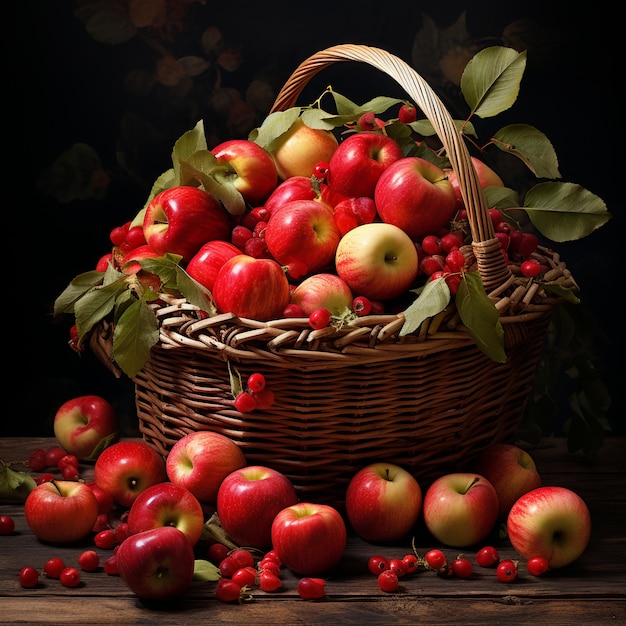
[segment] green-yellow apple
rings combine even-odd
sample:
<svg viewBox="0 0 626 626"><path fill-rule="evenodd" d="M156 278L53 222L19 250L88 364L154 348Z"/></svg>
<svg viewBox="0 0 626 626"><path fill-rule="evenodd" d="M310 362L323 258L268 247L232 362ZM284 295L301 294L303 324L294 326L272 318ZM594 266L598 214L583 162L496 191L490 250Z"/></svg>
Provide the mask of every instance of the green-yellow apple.
<svg viewBox="0 0 626 626"><path fill-rule="evenodd" d="M76 397L62 404L56 411L53 423L54 434L59 444L67 453L75 455L80 461L94 461L105 448L119 440L119 422L115 410L109 401L99 395L85 395Z"/></svg>
<svg viewBox="0 0 626 626"><path fill-rule="evenodd" d="M490 186L504 187L504 183L499 175L482 160L472 155L471 159L477 174L479 182L481 188L484 189ZM465 205L461 193L458 177L455 171L450 168L444 168L444 171L453 187L455 192L456 201L455 210L463 209Z"/></svg>
<svg viewBox="0 0 626 626"><path fill-rule="evenodd" d="M399 540L412 530L420 515L422 504L422 492L419 484L415 477L405 469L395 464L384 462L376 462L361 468L351 479L348 485L345 504L347 517L353 529L362 539L372 542L387 542Z"/></svg>
<svg viewBox="0 0 626 626"><path fill-rule="evenodd" d="M278 174L273 159L265 149L252 141L245 139L231 139L223 142L211 149L211 153L216 157L218 167L214 169L211 173L218 182L225 183L231 183L241 194L248 204L254 207L262 205L275 188L278 182Z"/></svg>
<svg viewBox="0 0 626 626"><path fill-rule="evenodd" d="M204 523L204 516L201 503L188 489L167 481L149 487L142 491L133 502L130 508L127 520L129 533L134 534L162 526L174 526L186 535L192 546L196 544L202 535Z"/></svg>
<svg viewBox="0 0 626 626"><path fill-rule="evenodd" d="M294 176L311 177L315 165L320 162L329 162L338 145L338 141L333 133L327 130L309 128L302 119L298 118L286 132L278 138L270 152L274 160L279 177L284 180Z"/></svg>
<svg viewBox="0 0 626 626"><path fill-rule="evenodd" d="M222 313L232 313L239 317L265 321L282 317L282 313L289 302L290 292L289 282L281 265L271 258L257 258L244 254L240 254L226 261L219 270L213 286L213 295L217 309Z"/></svg>
<svg viewBox="0 0 626 626"><path fill-rule="evenodd" d="M164 457L153 447L144 441L118 441L107 448L98 456L94 466L94 482L100 487L111 494L115 503L122 507L129 508L140 493L150 486L163 482L167 479Z"/></svg>
<svg viewBox="0 0 626 626"><path fill-rule="evenodd" d="M399 145L391 138L378 132L366 132L354 133L342 141L330 160L329 165L328 185L333 189L349 198L366 197L374 198L374 193L377 182L384 171L394 162L403 157L403 152Z"/></svg>
<svg viewBox="0 0 626 626"><path fill-rule="evenodd" d="M223 264L232 257L241 254L241 250L231 242L220 240L211 240L201 246L198 252L192 257L187 265L186 270L189 275L209 290L212 291L216 276Z"/></svg>
<svg viewBox="0 0 626 626"><path fill-rule="evenodd" d="M209 431L192 431L176 441L172 447L166 460L166 471L170 481L191 491L201 503L212 504L216 502L219 486L226 476L247 464L245 456L241 448L231 439L220 433Z"/></svg>
<svg viewBox="0 0 626 626"><path fill-rule="evenodd" d="M332 315L340 316L352 307L353 299L352 291L345 281L336 274L326 273L318 273L307 277L292 290L290 301L293 304L299 305L306 316L308 316L317 309L322 308L328 309Z"/></svg>
<svg viewBox="0 0 626 626"><path fill-rule="evenodd" d="M87 484L72 480L53 480L36 486L28 495L24 504L24 514L26 522L35 536L45 542L57 544L74 543L82 540L89 535L96 521L98 514L98 502L92 490Z"/></svg>
<svg viewBox="0 0 626 626"><path fill-rule="evenodd" d="M222 528L237 545L267 550L272 544L271 533L272 523L276 515L283 509L297 503L298 499L294 486L286 475L274 469L258 465L254 465L237 469L224 478L218 490L216 509Z"/></svg>
<svg viewBox="0 0 626 626"><path fill-rule="evenodd" d="M337 247L335 258L336 273L348 284L355 296L364 296L372 300L387 300L398 296L406 292L416 279L419 269L417 248L409 236L400 228L392 224L375 222L355 227L342 236Z"/></svg>
<svg viewBox="0 0 626 626"><path fill-rule="evenodd" d="M484 477L472 472L459 472L442 475L428 487L423 502L423 516L426 527L436 540L450 547L467 547L483 541L495 526L498 516L498 498L494 486Z"/></svg>
<svg viewBox="0 0 626 626"><path fill-rule="evenodd" d="M512 506L507 519L507 535L514 549L524 558L543 557L547 559L551 570L568 565L580 557L589 543L592 525L590 511L582 498L572 490L558 486L543 486L532 490L521 496Z"/></svg>
<svg viewBox="0 0 626 626"><path fill-rule="evenodd" d="M167 253L181 255L183 263L187 263L203 244L212 239L228 240L231 232L231 222L229 213L214 196L199 188L191 186L177 186L161 192L154 197L146 208L143 220L143 228L146 242L161 256Z"/></svg>
<svg viewBox="0 0 626 626"><path fill-rule="evenodd" d="M318 576L331 570L338 565L345 550L347 539L347 530L342 516L336 508L326 504L306 502L299 502L280 511L274 518L271 529L272 546L283 565L293 572L301 576Z"/></svg>
<svg viewBox="0 0 626 626"><path fill-rule="evenodd" d="M456 198L453 186L443 170L433 163L419 157L403 157L390 165L381 175L377 182L374 197L379 217L383 221L400 227L415 241L424 236L438 233L453 218L456 211Z"/></svg>
<svg viewBox="0 0 626 626"><path fill-rule="evenodd" d="M531 455L525 450L513 444L499 443L491 446L482 451L472 465L472 470L483 476L492 483L498 495L499 505L499 517L504 520L515 501L525 493L541 486L542 480Z"/></svg>

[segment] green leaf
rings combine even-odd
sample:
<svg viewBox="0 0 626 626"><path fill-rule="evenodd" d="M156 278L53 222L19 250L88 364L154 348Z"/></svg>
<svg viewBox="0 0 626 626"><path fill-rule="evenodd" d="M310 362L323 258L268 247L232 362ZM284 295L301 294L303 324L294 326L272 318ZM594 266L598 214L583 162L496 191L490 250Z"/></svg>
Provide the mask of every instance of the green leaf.
<svg viewBox="0 0 626 626"><path fill-rule="evenodd" d="M145 210L154 197L163 191L170 188L177 186L179 178L174 169L170 168L164 172L156 179L146 200L143 207L131 222L131 226L143 225L143 217L145 213Z"/></svg>
<svg viewBox="0 0 626 626"><path fill-rule="evenodd" d="M471 335L479 348L494 361L505 364L507 357L504 348L504 331L500 322L499 314L495 307L486 294L478 272L468 272L464 276L459 286L455 299L458 312L463 324L468 328Z"/></svg>
<svg viewBox="0 0 626 626"><path fill-rule="evenodd" d="M515 102L518 96L521 81L526 65L526 51L518 52L513 49L500 46L491 46L477 52L467 64L461 78L461 91L473 114L483 118L492 117L510 108Z"/></svg>
<svg viewBox="0 0 626 626"><path fill-rule="evenodd" d="M57 316L64 313L70 314L74 313L75 303L87 293L95 287L102 283L104 273L93 270L80 274L73 278L70 283L56 299L54 304L53 315Z"/></svg>
<svg viewBox="0 0 626 626"><path fill-rule="evenodd" d="M528 214L534 226L545 236L556 242L561 242L577 240L585 237L608 222L612 217L603 200L583 187L574 183L560 182L554 182L538 183L526 193L523 207Z"/></svg>
<svg viewBox="0 0 626 626"><path fill-rule="evenodd" d="M176 274L176 284L178 289L189 303L208 313L211 316L216 315L217 311L211 293L203 286L186 273L182 268L178 267Z"/></svg>
<svg viewBox="0 0 626 626"><path fill-rule="evenodd" d="M79 336L83 337L96 325L110 314L114 307L117 297L122 293L127 291L127 284L124 278L105 286L97 287L87 293L75 303L74 308L77 330Z"/></svg>
<svg viewBox="0 0 626 626"><path fill-rule="evenodd" d="M545 134L532 126L525 124L511 124L495 132L493 144L503 151L513 155L523 161L536 177L555 179L561 178L558 166L558 159L552 143L548 139Z"/></svg>
<svg viewBox="0 0 626 626"><path fill-rule="evenodd" d="M305 109L302 113L301 118L305 125L312 129L325 130L332 130L337 127L345 124L345 118L330 114L319 108L313 108L311 109Z"/></svg>
<svg viewBox="0 0 626 626"><path fill-rule="evenodd" d="M404 311L405 321L400 331L400 336L404 336L416 331L425 320L436 315L445 309L448 305L450 301L450 290L444 278L438 278L425 284L418 298Z"/></svg>
<svg viewBox="0 0 626 626"><path fill-rule="evenodd" d="M184 133L175 143L172 152L172 160L176 184L181 184L180 182L183 178L180 171L180 164L186 161L194 154L200 151L207 151L208 148L206 140L203 121L199 120L194 128Z"/></svg>
<svg viewBox="0 0 626 626"><path fill-rule="evenodd" d="M571 289L566 288L561 285L557 283L543 283L542 285L546 291L548 291L554 295L563 299L573 304L580 304L580 299L573 293Z"/></svg>
<svg viewBox="0 0 626 626"><path fill-rule="evenodd" d="M518 193L514 190L507 187L490 186L483 189L484 196L488 207L493 207L503 209L520 206L520 198Z"/></svg>
<svg viewBox="0 0 626 626"><path fill-rule="evenodd" d="M151 349L159 341L159 332L158 321L154 312L147 303L142 300L138 300L128 307L120 317L115 326L113 337L113 356L118 365L132 380L149 359Z"/></svg>
<svg viewBox="0 0 626 626"><path fill-rule="evenodd" d="M13 470L8 464L0 461L0 503L23 503L30 492L36 487L36 483L32 476L26 472Z"/></svg>
<svg viewBox="0 0 626 626"><path fill-rule="evenodd" d="M193 580L208 582L218 581L221 577L221 572L219 568L208 560L200 559L196 559L194 562Z"/></svg>
<svg viewBox="0 0 626 626"><path fill-rule="evenodd" d="M302 110L301 107L292 107L283 111L279 111L272 113L266 117L260 127L251 131L248 138L267 150L271 152L277 140L292 127L295 122L300 116Z"/></svg>

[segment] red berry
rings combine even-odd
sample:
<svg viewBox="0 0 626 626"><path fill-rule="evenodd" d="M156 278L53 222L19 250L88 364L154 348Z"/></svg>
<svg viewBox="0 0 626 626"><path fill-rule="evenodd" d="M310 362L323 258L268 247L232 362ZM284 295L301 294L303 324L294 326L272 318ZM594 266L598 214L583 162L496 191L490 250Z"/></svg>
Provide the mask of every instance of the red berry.
<svg viewBox="0 0 626 626"><path fill-rule="evenodd" d="M103 564L103 571L109 575L119 575L119 570L118 568L115 553L106 559Z"/></svg>
<svg viewBox="0 0 626 626"><path fill-rule="evenodd" d="M256 408L260 410L266 410L270 408L273 404L275 398L274 393L271 389L265 388L258 392L254 392L253 396L256 401Z"/></svg>
<svg viewBox="0 0 626 626"><path fill-rule="evenodd" d="M498 208L492 207L488 211L490 217L493 224L494 228L498 226L504 219L502 212Z"/></svg>
<svg viewBox="0 0 626 626"><path fill-rule="evenodd" d="M329 166L328 162L318 162L313 169L313 176L321 181L325 181L327 178L329 170Z"/></svg>
<svg viewBox="0 0 626 626"><path fill-rule="evenodd" d="M507 251L510 246L511 239L509 235L505 233L501 232L496 232L495 235L497 239L498 239L500 244L500 248L505 251Z"/></svg>
<svg viewBox="0 0 626 626"><path fill-rule="evenodd" d="M207 554L209 561L216 565L218 565L227 556L229 551L228 547L221 543L217 542L210 545Z"/></svg>
<svg viewBox="0 0 626 626"><path fill-rule="evenodd" d="M98 554L93 550L86 550L79 555L78 560L78 564L81 569L88 572L92 572L96 570L99 566L100 562L100 558Z"/></svg>
<svg viewBox="0 0 626 626"><path fill-rule="evenodd" d="M216 592L216 597L223 602L239 602L241 595L241 587L234 581L228 578L221 578L217 581Z"/></svg>
<svg viewBox="0 0 626 626"><path fill-rule="evenodd" d="M527 560L527 569L530 574L534 576L540 576L549 570L549 561L544 557L533 557Z"/></svg>
<svg viewBox="0 0 626 626"><path fill-rule="evenodd" d="M520 240L517 244L516 249L521 256L525 258L529 257L536 249L538 245L539 241L537 236L531 233L522 233Z"/></svg>
<svg viewBox="0 0 626 626"><path fill-rule="evenodd" d="M418 570L419 566L419 560L415 554L408 554L403 557L402 561L404 568L406 574L410 574L414 573Z"/></svg>
<svg viewBox="0 0 626 626"><path fill-rule="evenodd" d="M464 557L459 556L450 563L450 567L454 575L460 578L470 578L473 570L472 562L468 559Z"/></svg>
<svg viewBox="0 0 626 626"><path fill-rule="evenodd" d="M257 570L252 566L245 566L238 569L233 573L231 578L240 588L247 587L252 587L255 583L257 574Z"/></svg>
<svg viewBox="0 0 626 626"><path fill-rule="evenodd" d="M58 469L62 471L66 467L71 466L77 469L79 465L79 461L76 455L72 454L66 454L58 460L57 465Z"/></svg>
<svg viewBox="0 0 626 626"><path fill-rule="evenodd" d="M507 560L500 561L496 569L497 577L500 582L513 582L517 577L517 562L510 559L505 559Z"/></svg>
<svg viewBox="0 0 626 626"><path fill-rule="evenodd" d="M432 549L425 554L424 559L425 562L430 569L437 571L441 571L447 564L447 560L445 555L442 550L438 549Z"/></svg>
<svg viewBox="0 0 626 626"><path fill-rule="evenodd" d="M122 522L114 529L115 533L118 543L122 543L130 534L128 523Z"/></svg>
<svg viewBox="0 0 626 626"><path fill-rule="evenodd" d="M527 277L534 277L540 274L541 270L541 265L537 260L533 259L527 259L520 265L520 269L523 275Z"/></svg>
<svg viewBox="0 0 626 626"><path fill-rule="evenodd" d="M325 328L329 326L331 317L331 312L327 309L322 307L315 310L309 315L309 323L310 327L316 330Z"/></svg>
<svg viewBox="0 0 626 626"><path fill-rule="evenodd" d="M99 548L104 549L111 549L119 543L114 529L109 528L101 531L95 535L94 540L95 545Z"/></svg>
<svg viewBox="0 0 626 626"><path fill-rule="evenodd" d="M80 476L80 472L78 468L72 465L65 465L61 470L61 475L64 480L76 480Z"/></svg>
<svg viewBox="0 0 626 626"><path fill-rule="evenodd" d="M245 226L238 225L233 228L231 235L231 243L244 252L246 242L253 237L253 233L251 229L245 227Z"/></svg>
<svg viewBox="0 0 626 626"><path fill-rule="evenodd" d="M46 472L41 474L35 478L35 481L37 485L47 482L49 482L54 479L54 475L50 472Z"/></svg>
<svg viewBox="0 0 626 626"><path fill-rule="evenodd" d="M465 258L462 252L457 248L450 251L447 255L445 259L445 264L449 267L450 271L458 272L464 267L465 263Z"/></svg>
<svg viewBox="0 0 626 626"><path fill-rule="evenodd" d="M244 253L248 255L258 259L266 257L268 253L267 245L264 238L254 236L246 241L244 247Z"/></svg>
<svg viewBox="0 0 626 626"><path fill-rule="evenodd" d="M251 391L256 392L262 391L265 388L266 382L264 375L260 373L256 372L250 375L247 380L247 386Z"/></svg>
<svg viewBox="0 0 626 626"><path fill-rule="evenodd" d="M453 230L446 234L440 238L441 244L443 248L444 253L448 253L455 248L458 248L462 246L464 242L464 236L463 231L459 230Z"/></svg>
<svg viewBox="0 0 626 626"><path fill-rule="evenodd" d="M259 575L259 585L261 589L266 592L273 592L277 590L281 587L282 583L278 575L277 575L268 569L263 569Z"/></svg>
<svg viewBox="0 0 626 626"><path fill-rule="evenodd" d="M444 253L444 249L440 239L435 235L426 235L422 240L421 245L423 252L428 255L433 255L438 254L440 255Z"/></svg>
<svg viewBox="0 0 626 626"><path fill-rule="evenodd" d="M264 558L259 563L259 571L261 572L268 571L272 573L277 576L281 575L280 574L280 564L272 559Z"/></svg>
<svg viewBox="0 0 626 626"><path fill-rule="evenodd" d="M229 553L229 557L233 559L238 568L241 568L254 565L254 558L251 552L244 548L238 548Z"/></svg>
<svg viewBox="0 0 626 626"><path fill-rule="evenodd" d="M61 573L59 577L60 582L63 586L72 588L77 587L80 583L80 574L79 570L73 567L66 567Z"/></svg>
<svg viewBox="0 0 626 626"><path fill-rule="evenodd" d="M275 562L279 567L282 566L282 563L276 551L277 550L271 549L264 554L263 558L264 562L266 560L271 560Z"/></svg>
<svg viewBox="0 0 626 626"><path fill-rule="evenodd" d="M363 113L359 118L357 123L359 128L362 130L373 130L377 128L376 119L376 115L372 112Z"/></svg>
<svg viewBox="0 0 626 626"><path fill-rule="evenodd" d="M65 568L66 566L63 560L59 557L55 557L48 560L44 565L43 570L46 576L50 578L58 579L61 573Z"/></svg>
<svg viewBox="0 0 626 626"><path fill-rule="evenodd" d="M380 589L385 592L389 593L397 591L399 586L399 580L397 574L393 571L389 569L384 571L379 574L377 579Z"/></svg>
<svg viewBox="0 0 626 626"><path fill-rule="evenodd" d="M64 457L67 453L61 446L55 446L46 451L47 466L57 468L59 463L60 459Z"/></svg>
<svg viewBox="0 0 626 626"><path fill-rule="evenodd" d="M139 225L130 228L126 234L125 240L132 250L147 243L144 235L143 226Z"/></svg>
<svg viewBox="0 0 626 626"><path fill-rule="evenodd" d="M398 118L401 123L409 124L415 121L417 117L417 111L416 107L410 104L403 104L400 108L398 112Z"/></svg>
<svg viewBox="0 0 626 626"><path fill-rule="evenodd" d="M248 392L242 390L236 397L234 401L234 405L237 410L241 413L246 413L254 411L257 407L257 402L255 398Z"/></svg>
<svg viewBox="0 0 626 626"><path fill-rule="evenodd" d="M20 571L19 577L20 585L24 588L32 588L38 585L39 581L39 573L34 567L30 566L24 566Z"/></svg>
<svg viewBox="0 0 626 626"><path fill-rule="evenodd" d="M236 560L229 555L220 562L219 567L222 577L230 578L232 575L239 567Z"/></svg>
<svg viewBox="0 0 626 626"><path fill-rule="evenodd" d="M402 578L405 574L404 565L402 559L397 558L393 557L389 559L389 569L395 573L398 578Z"/></svg>
<svg viewBox="0 0 626 626"><path fill-rule="evenodd" d="M433 255L424 255L420 261L420 269L428 276L432 276L435 272L443 270L445 265L445 258L440 254Z"/></svg>
<svg viewBox="0 0 626 626"><path fill-rule="evenodd" d="M482 567L489 567L498 563L499 559L499 554L496 548L492 546L486 546L477 551L475 559L477 564Z"/></svg>
<svg viewBox="0 0 626 626"><path fill-rule="evenodd" d="M118 226L113 228L110 232L109 236L111 243L115 246L121 246L126 240L126 236L128 228L124 226Z"/></svg>
<svg viewBox="0 0 626 626"><path fill-rule="evenodd" d="M385 557L377 555L374 555L369 558L368 563L368 570L374 575L378 576L382 572L389 569L389 560Z"/></svg>
<svg viewBox="0 0 626 626"><path fill-rule="evenodd" d="M31 471L36 472L41 472L48 467L47 456L46 451L42 449L36 449L31 452L28 458L27 464Z"/></svg>
<svg viewBox="0 0 626 626"><path fill-rule="evenodd" d="M7 515L0 515L0 535L9 535L13 533L15 526L14 520L11 516Z"/></svg>
<svg viewBox="0 0 626 626"><path fill-rule="evenodd" d="M319 599L325 597L325 580L321 578L307 577L299 579L297 586L297 590L300 597L304 599Z"/></svg>
<svg viewBox="0 0 626 626"><path fill-rule="evenodd" d="M363 296L359 296L353 299L353 309L357 316L368 316L372 309L371 301L367 297Z"/></svg>

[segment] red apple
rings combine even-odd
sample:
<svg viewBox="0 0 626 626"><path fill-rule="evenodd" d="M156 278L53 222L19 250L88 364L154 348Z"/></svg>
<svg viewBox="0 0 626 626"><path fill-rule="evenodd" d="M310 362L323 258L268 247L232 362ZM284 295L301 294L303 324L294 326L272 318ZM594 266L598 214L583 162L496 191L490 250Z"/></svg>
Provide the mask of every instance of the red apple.
<svg viewBox="0 0 626 626"><path fill-rule="evenodd" d="M129 532L133 534L163 526L174 526L186 535L192 546L196 544L201 536L204 524L204 516L202 506L196 497L187 489L170 482L163 482L151 486L142 491L133 502L130 508L127 520Z"/></svg>
<svg viewBox="0 0 626 626"><path fill-rule="evenodd" d="M140 493L148 487L166 481L165 461L155 448L143 441L120 441L105 449L96 460L94 467L94 480L97 485L111 494L115 503L122 507L129 508Z"/></svg>
<svg viewBox="0 0 626 626"><path fill-rule="evenodd" d="M587 547L591 534L591 515L586 503L579 495L567 488L556 486L543 486L532 490L521 496L512 506L507 519L507 533L513 547L523 558L542 557L547 559L551 569L559 568L568 565L580 557Z"/></svg>
<svg viewBox="0 0 626 626"><path fill-rule="evenodd" d="M72 399L64 403L57 409L53 423L54 434L60 446L68 453L73 454L81 461L94 461L105 448L119 440L119 422L114 407L104 398L97 395L84 395Z"/></svg>
<svg viewBox="0 0 626 626"><path fill-rule="evenodd" d="M265 232L265 239L269 252L276 261L286 267L295 264L306 266L306 273L311 274L319 271L332 264L341 235L335 222L332 208L320 202L312 200L296 200L277 207L270 215Z"/></svg>
<svg viewBox="0 0 626 626"><path fill-rule="evenodd" d="M216 157L218 168L212 171L212 174L218 182L231 183L241 194L248 204L255 206L262 205L278 184L278 174L273 160L269 153L259 145L247 139L231 139L223 142L211 149L212 154Z"/></svg>
<svg viewBox="0 0 626 626"><path fill-rule="evenodd" d="M132 249L123 256L120 262L120 267L121 271L127 274L136 274L143 270L138 260L146 258L158 258L162 256L147 244Z"/></svg>
<svg viewBox="0 0 626 626"><path fill-rule="evenodd" d="M499 175L484 162L476 157L472 156L471 160L478 176L480 187L484 189L490 186L504 187L504 183ZM463 209L465 205L463 200L457 175L453 169L445 167L444 171L453 187L456 199L455 211Z"/></svg>
<svg viewBox="0 0 626 626"><path fill-rule="evenodd" d="M423 517L427 528L437 541L451 547L465 547L476 544L484 540L495 526L498 515L498 500L496 491L492 484L480 475L469 472L444 474L434 481L427 490L423 502Z"/></svg>
<svg viewBox="0 0 626 626"><path fill-rule="evenodd" d="M415 241L426 235L435 234L449 223L456 211L456 198L453 187L443 170L435 164L418 157L405 157L396 161L385 170L377 182L374 197L380 219L384 222L398 226L408 234L411 239Z"/></svg>
<svg viewBox="0 0 626 626"><path fill-rule="evenodd" d="M177 186L163 191L156 195L148 205L144 215L143 226L146 242L161 256L167 253L181 255L183 263L187 263L204 243L213 239L229 240L231 228L230 216L219 201L213 196L202 189L190 186Z"/></svg>
<svg viewBox="0 0 626 626"><path fill-rule="evenodd" d="M347 488L345 505L348 519L354 530L362 539L372 542L389 542L399 540L409 533L418 520L422 506L422 492L419 484L415 477L405 469L395 464L384 462L376 462L362 468L352 477Z"/></svg>
<svg viewBox="0 0 626 626"><path fill-rule="evenodd" d="M274 518L282 509L296 504L298 500L294 486L286 475L269 467L256 465L239 468L225 477L219 488L216 509L222 528L237 545L267 550L272 544L271 529Z"/></svg>
<svg viewBox="0 0 626 626"><path fill-rule="evenodd" d="M201 503L215 503L220 485L226 476L238 469L246 465L245 455L241 449L234 441L219 433L208 431L194 431L178 439L172 447L166 460L166 472L170 481L191 491Z"/></svg>
<svg viewBox="0 0 626 626"><path fill-rule="evenodd" d="M239 254L226 261L219 271L215 280L213 288L213 295L217 309L222 313L232 312L235 316L265 321L282 317L282 313L289 302L290 290L288 280L282 267L273 259L261 258L257 259L249 255Z"/></svg>
<svg viewBox="0 0 626 626"><path fill-rule="evenodd" d="M98 515L98 503L92 490L84 483L72 480L54 480L37 485L28 495L24 504L24 514L26 522L35 536L42 541L57 544L71 543L80 541L89 535Z"/></svg>
<svg viewBox="0 0 626 626"><path fill-rule="evenodd" d="M317 273L306 278L291 291L290 303L300 306L305 316L309 316L315 309L326 308L335 316L340 316L352 308L353 296L351 289L344 280L335 274L327 273Z"/></svg>
<svg viewBox="0 0 626 626"><path fill-rule="evenodd" d="M345 550L347 539L347 532L344 520L336 508L324 504L305 502L300 502L284 509L275 516L271 529L272 545L283 565L293 572L301 576L318 576L329 571L338 565Z"/></svg>
<svg viewBox="0 0 626 626"><path fill-rule="evenodd" d="M419 270L417 249L410 237L400 228L391 224L375 222L355 227L346 233L341 239L337 247L335 258L335 265L337 273L348 285L356 296L364 296L372 300L387 300L403 294L410 288L417 276Z"/></svg>
<svg viewBox="0 0 626 626"><path fill-rule="evenodd" d="M230 242L221 240L211 240L204 244L194 256L190 260L187 265L186 270L189 275L209 290L212 291L216 276L223 264L232 257L241 254L241 250L236 246Z"/></svg>
<svg viewBox="0 0 626 626"><path fill-rule="evenodd" d="M116 553L116 563L120 576L130 590L141 599L146 601L165 602L179 598L190 588L193 579L195 560L193 548L185 534L173 526L162 526L127 537L120 545Z"/></svg>
<svg viewBox="0 0 626 626"><path fill-rule="evenodd" d="M334 206L333 210L335 221L341 234L343 235L353 228L360 225L373 222L377 215L376 207L374 201L371 197L359 197L357 198L347 198L339 202Z"/></svg>
<svg viewBox="0 0 626 626"><path fill-rule="evenodd" d="M279 137L270 151L276 165L279 177L284 180L294 176L303 176L308 178L312 175L314 166L320 162L328 162L337 148L338 144L336 137L331 131L310 128L304 124L302 118L298 118L294 124L283 134Z"/></svg>
<svg viewBox="0 0 626 626"><path fill-rule="evenodd" d="M542 479L530 454L518 446L511 444L501 443L492 445L481 452L472 466L473 471L483 476L492 483L498 495L499 505L499 518L505 519L515 501L524 494L542 485Z"/></svg>
<svg viewBox="0 0 626 626"><path fill-rule="evenodd" d="M264 204L264 208L271 214L276 208L294 200L316 200L332 208L340 202L346 199L343 195L338 193L325 184L320 184L319 194L314 187L310 177L304 176L293 176L280 182Z"/></svg>
<svg viewBox="0 0 626 626"><path fill-rule="evenodd" d="M366 197L374 198L376 184L383 172L393 163L404 156L399 145L391 137L375 132L359 132L347 137L338 147L329 162L329 169L328 186L349 198Z"/></svg>
<svg viewBox="0 0 626 626"><path fill-rule="evenodd" d="M86 483L93 492L98 503L98 514L108 515L112 510L114 506L114 502L110 493L97 485L94 480Z"/></svg>

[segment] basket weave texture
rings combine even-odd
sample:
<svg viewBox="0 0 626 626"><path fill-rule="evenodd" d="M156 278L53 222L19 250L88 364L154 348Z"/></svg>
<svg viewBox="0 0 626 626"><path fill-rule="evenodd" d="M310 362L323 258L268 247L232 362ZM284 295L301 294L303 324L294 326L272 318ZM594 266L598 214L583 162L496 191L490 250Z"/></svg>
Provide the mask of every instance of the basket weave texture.
<svg viewBox="0 0 626 626"><path fill-rule="evenodd" d="M459 469L481 450L494 443L511 440L522 418L550 317L559 300L541 291L536 283L515 273L504 261L470 155L449 114L434 92L410 66L384 50L346 43L313 54L296 69L277 96L273 111L293 106L310 78L333 63L352 61L367 63L394 78L431 121L458 176L472 236L471 252L486 291L498 309L505 335L506 363L497 363L480 352L453 308L423 323L415 334L400 337L404 314L363 317L338 329L312 330L303 319L281 319L263 323L226 314L205 319L185 300L173 300L154 309L160 324L160 339L149 361L134 379L139 428L144 438L166 456L175 442L190 431L211 430L228 436L243 449L249 464L267 465L285 473L292 481L301 499L342 505L349 479L360 467L375 461L389 461L409 469L423 486L441 474ZM253 372L263 372L276 400L271 408L243 414L234 409L230 375L234 366L244 380ZM541 248L552 279L571 280L568 270L555 252Z"/></svg>

